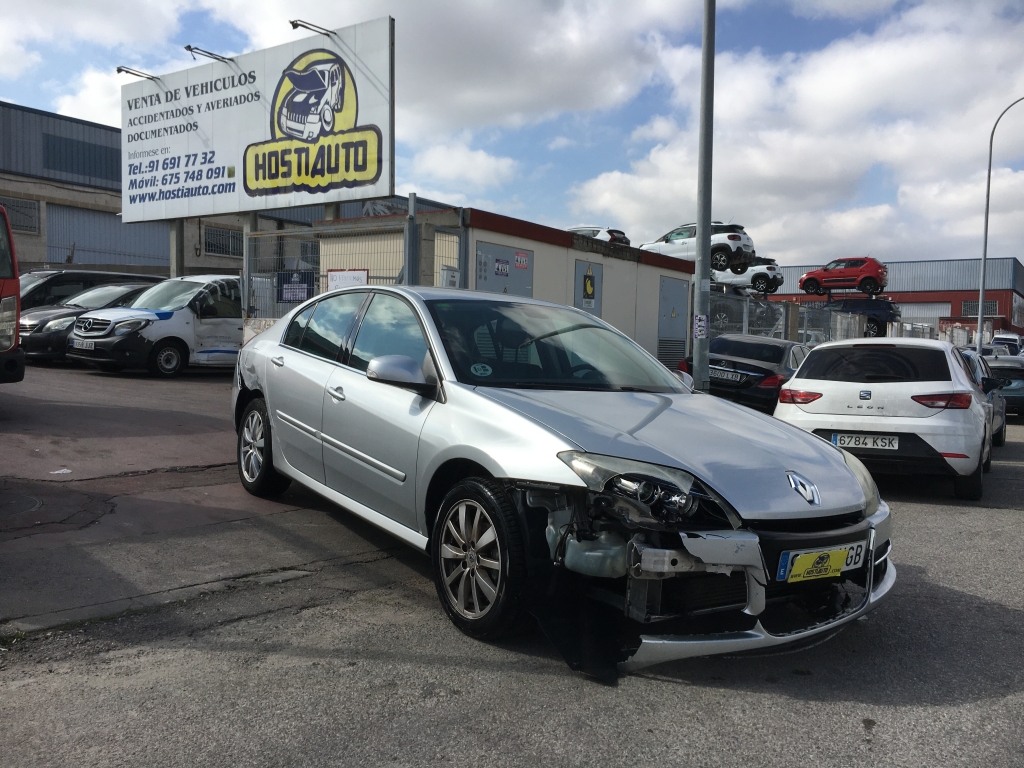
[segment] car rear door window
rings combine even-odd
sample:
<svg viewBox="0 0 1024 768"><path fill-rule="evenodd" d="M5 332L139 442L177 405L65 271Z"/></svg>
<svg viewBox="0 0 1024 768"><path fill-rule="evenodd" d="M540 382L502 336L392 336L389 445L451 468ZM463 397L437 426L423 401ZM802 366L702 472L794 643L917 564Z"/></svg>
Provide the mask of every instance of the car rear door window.
<svg viewBox="0 0 1024 768"><path fill-rule="evenodd" d="M316 306L312 304L294 317L289 326L282 343L287 346L298 348L307 324Z"/></svg>
<svg viewBox="0 0 1024 768"><path fill-rule="evenodd" d="M711 353L777 365L783 361L786 353L786 348L778 344L762 343L719 336L710 342L709 349Z"/></svg>
<svg viewBox="0 0 1024 768"><path fill-rule="evenodd" d="M301 338L300 349L311 354L330 360L336 360L348 334L354 319L365 297L364 292L354 292L333 296L318 303Z"/></svg>
<svg viewBox="0 0 1024 768"><path fill-rule="evenodd" d="M864 345L849 347L817 348L811 351L798 373L798 378L805 379L867 383L918 381L951 381L951 375L944 350L919 347L893 347L877 345Z"/></svg>
<svg viewBox="0 0 1024 768"><path fill-rule="evenodd" d="M399 298L386 294L376 294L360 325L349 363L352 367L366 372L369 362L374 358L389 355L408 356L422 366L427 353L427 345L419 322L411 307Z"/></svg>

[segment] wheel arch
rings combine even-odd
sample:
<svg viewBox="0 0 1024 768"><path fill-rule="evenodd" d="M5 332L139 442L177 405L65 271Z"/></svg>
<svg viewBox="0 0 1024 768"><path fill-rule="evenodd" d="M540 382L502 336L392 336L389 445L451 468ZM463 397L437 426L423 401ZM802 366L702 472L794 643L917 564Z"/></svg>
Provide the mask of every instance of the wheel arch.
<svg viewBox="0 0 1024 768"><path fill-rule="evenodd" d="M265 398L262 392L258 389L248 389L243 383L239 390L238 396L236 400L233 418L236 434L240 427L241 417L249 403L256 399Z"/></svg>
<svg viewBox="0 0 1024 768"><path fill-rule="evenodd" d="M174 342L185 350L186 364L191 363L192 351L192 347L181 337L174 334L170 334L162 337L152 342L150 349L150 354L161 345L167 342Z"/></svg>
<svg viewBox="0 0 1024 768"><path fill-rule="evenodd" d="M428 539L432 536L434 523L440 509L440 505L448 491L459 482L470 477L481 477L494 480L494 475L485 467L475 460L463 457L448 459L438 466L431 476L426 491L424 501L424 520Z"/></svg>

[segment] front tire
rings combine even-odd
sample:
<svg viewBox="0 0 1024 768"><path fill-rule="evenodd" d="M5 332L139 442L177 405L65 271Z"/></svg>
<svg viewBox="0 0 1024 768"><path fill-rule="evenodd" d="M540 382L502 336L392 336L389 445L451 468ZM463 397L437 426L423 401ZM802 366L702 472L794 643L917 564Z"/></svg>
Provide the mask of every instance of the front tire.
<svg viewBox="0 0 1024 768"><path fill-rule="evenodd" d="M273 463L271 428L265 401L261 398L256 398L247 405L243 412L238 433L236 456L240 480L246 491L253 495L266 498L278 495L286 490L291 482L290 478L283 476L274 469Z"/></svg>
<svg viewBox="0 0 1024 768"><path fill-rule="evenodd" d="M729 268L732 273L737 275L741 275L745 273L748 269L748 265L744 263L735 263L737 264L732 264Z"/></svg>
<svg viewBox="0 0 1024 768"><path fill-rule="evenodd" d="M807 279L803 285L803 289L807 294L814 295L820 293L821 287L818 281L814 279Z"/></svg>
<svg viewBox="0 0 1024 768"><path fill-rule="evenodd" d="M954 496L959 499L970 500L976 501L981 499L983 494L983 463L980 455L977 467L971 475L965 476L956 476L954 479Z"/></svg>
<svg viewBox="0 0 1024 768"><path fill-rule="evenodd" d="M188 352L181 343L173 340L165 340L157 343L151 353L148 363L148 369L152 375L162 378L176 378L188 365Z"/></svg>
<svg viewBox="0 0 1024 768"><path fill-rule="evenodd" d="M519 616L526 577L526 555L519 519L502 487L490 479L470 478L460 482L452 488L441 503L431 538L431 554L438 596L449 618L461 632L479 639L498 639L509 632Z"/></svg>
<svg viewBox="0 0 1024 768"><path fill-rule="evenodd" d="M875 319L870 318L866 321L865 332L865 337L878 337L882 335L881 328L881 324Z"/></svg>

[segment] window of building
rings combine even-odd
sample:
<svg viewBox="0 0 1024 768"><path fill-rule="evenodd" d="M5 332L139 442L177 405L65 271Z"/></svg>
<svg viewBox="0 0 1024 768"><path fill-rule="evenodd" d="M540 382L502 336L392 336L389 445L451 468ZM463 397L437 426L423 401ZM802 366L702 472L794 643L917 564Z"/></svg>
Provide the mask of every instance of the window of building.
<svg viewBox="0 0 1024 768"><path fill-rule="evenodd" d="M206 254L237 257L243 257L243 232L239 230L234 230L209 226L206 226L204 232L204 250Z"/></svg>
<svg viewBox="0 0 1024 768"><path fill-rule="evenodd" d="M0 196L0 205L7 211L12 231L33 234L40 234L40 210L38 201Z"/></svg>
<svg viewBox="0 0 1024 768"><path fill-rule="evenodd" d="M962 317L975 317L978 315L979 303L976 299L972 301L962 301ZM998 304L997 300L985 300L985 317L991 317L998 316Z"/></svg>

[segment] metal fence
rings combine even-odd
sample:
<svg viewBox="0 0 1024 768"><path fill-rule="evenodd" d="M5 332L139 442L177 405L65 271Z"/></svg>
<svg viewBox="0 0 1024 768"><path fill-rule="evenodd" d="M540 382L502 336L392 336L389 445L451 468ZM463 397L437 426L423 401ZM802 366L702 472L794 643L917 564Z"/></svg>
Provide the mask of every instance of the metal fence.
<svg viewBox="0 0 1024 768"><path fill-rule="evenodd" d="M253 233L248 236L248 253L246 259L246 317L270 320L282 317L297 304L330 288L332 271L365 271L366 282L371 285L391 285L404 281L405 230L403 226L393 224L357 228L332 226ZM458 230L436 230L434 236L434 285L440 284L442 267L458 269L461 240Z"/></svg>
<svg viewBox="0 0 1024 768"><path fill-rule="evenodd" d="M721 293L711 293L710 334L712 338L726 333L759 335L777 338L788 338L813 346L828 341L862 337L865 332L865 316L833 311L827 308L766 301L749 295L745 296ZM790 313L798 313L795 319Z"/></svg>
<svg viewBox="0 0 1024 768"><path fill-rule="evenodd" d="M82 247L73 243L69 246L47 245L46 252L46 265L80 265L87 264L91 265L152 266L167 268L169 258L150 254L125 252Z"/></svg>
<svg viewBox="0 0 1024 768"><path fill-rule="evenodd" d="M887 336L894 337L934 339L938 339L938 334L937 330L933 325L926 323L900 322L893 322L888 325Z"/></svg>

